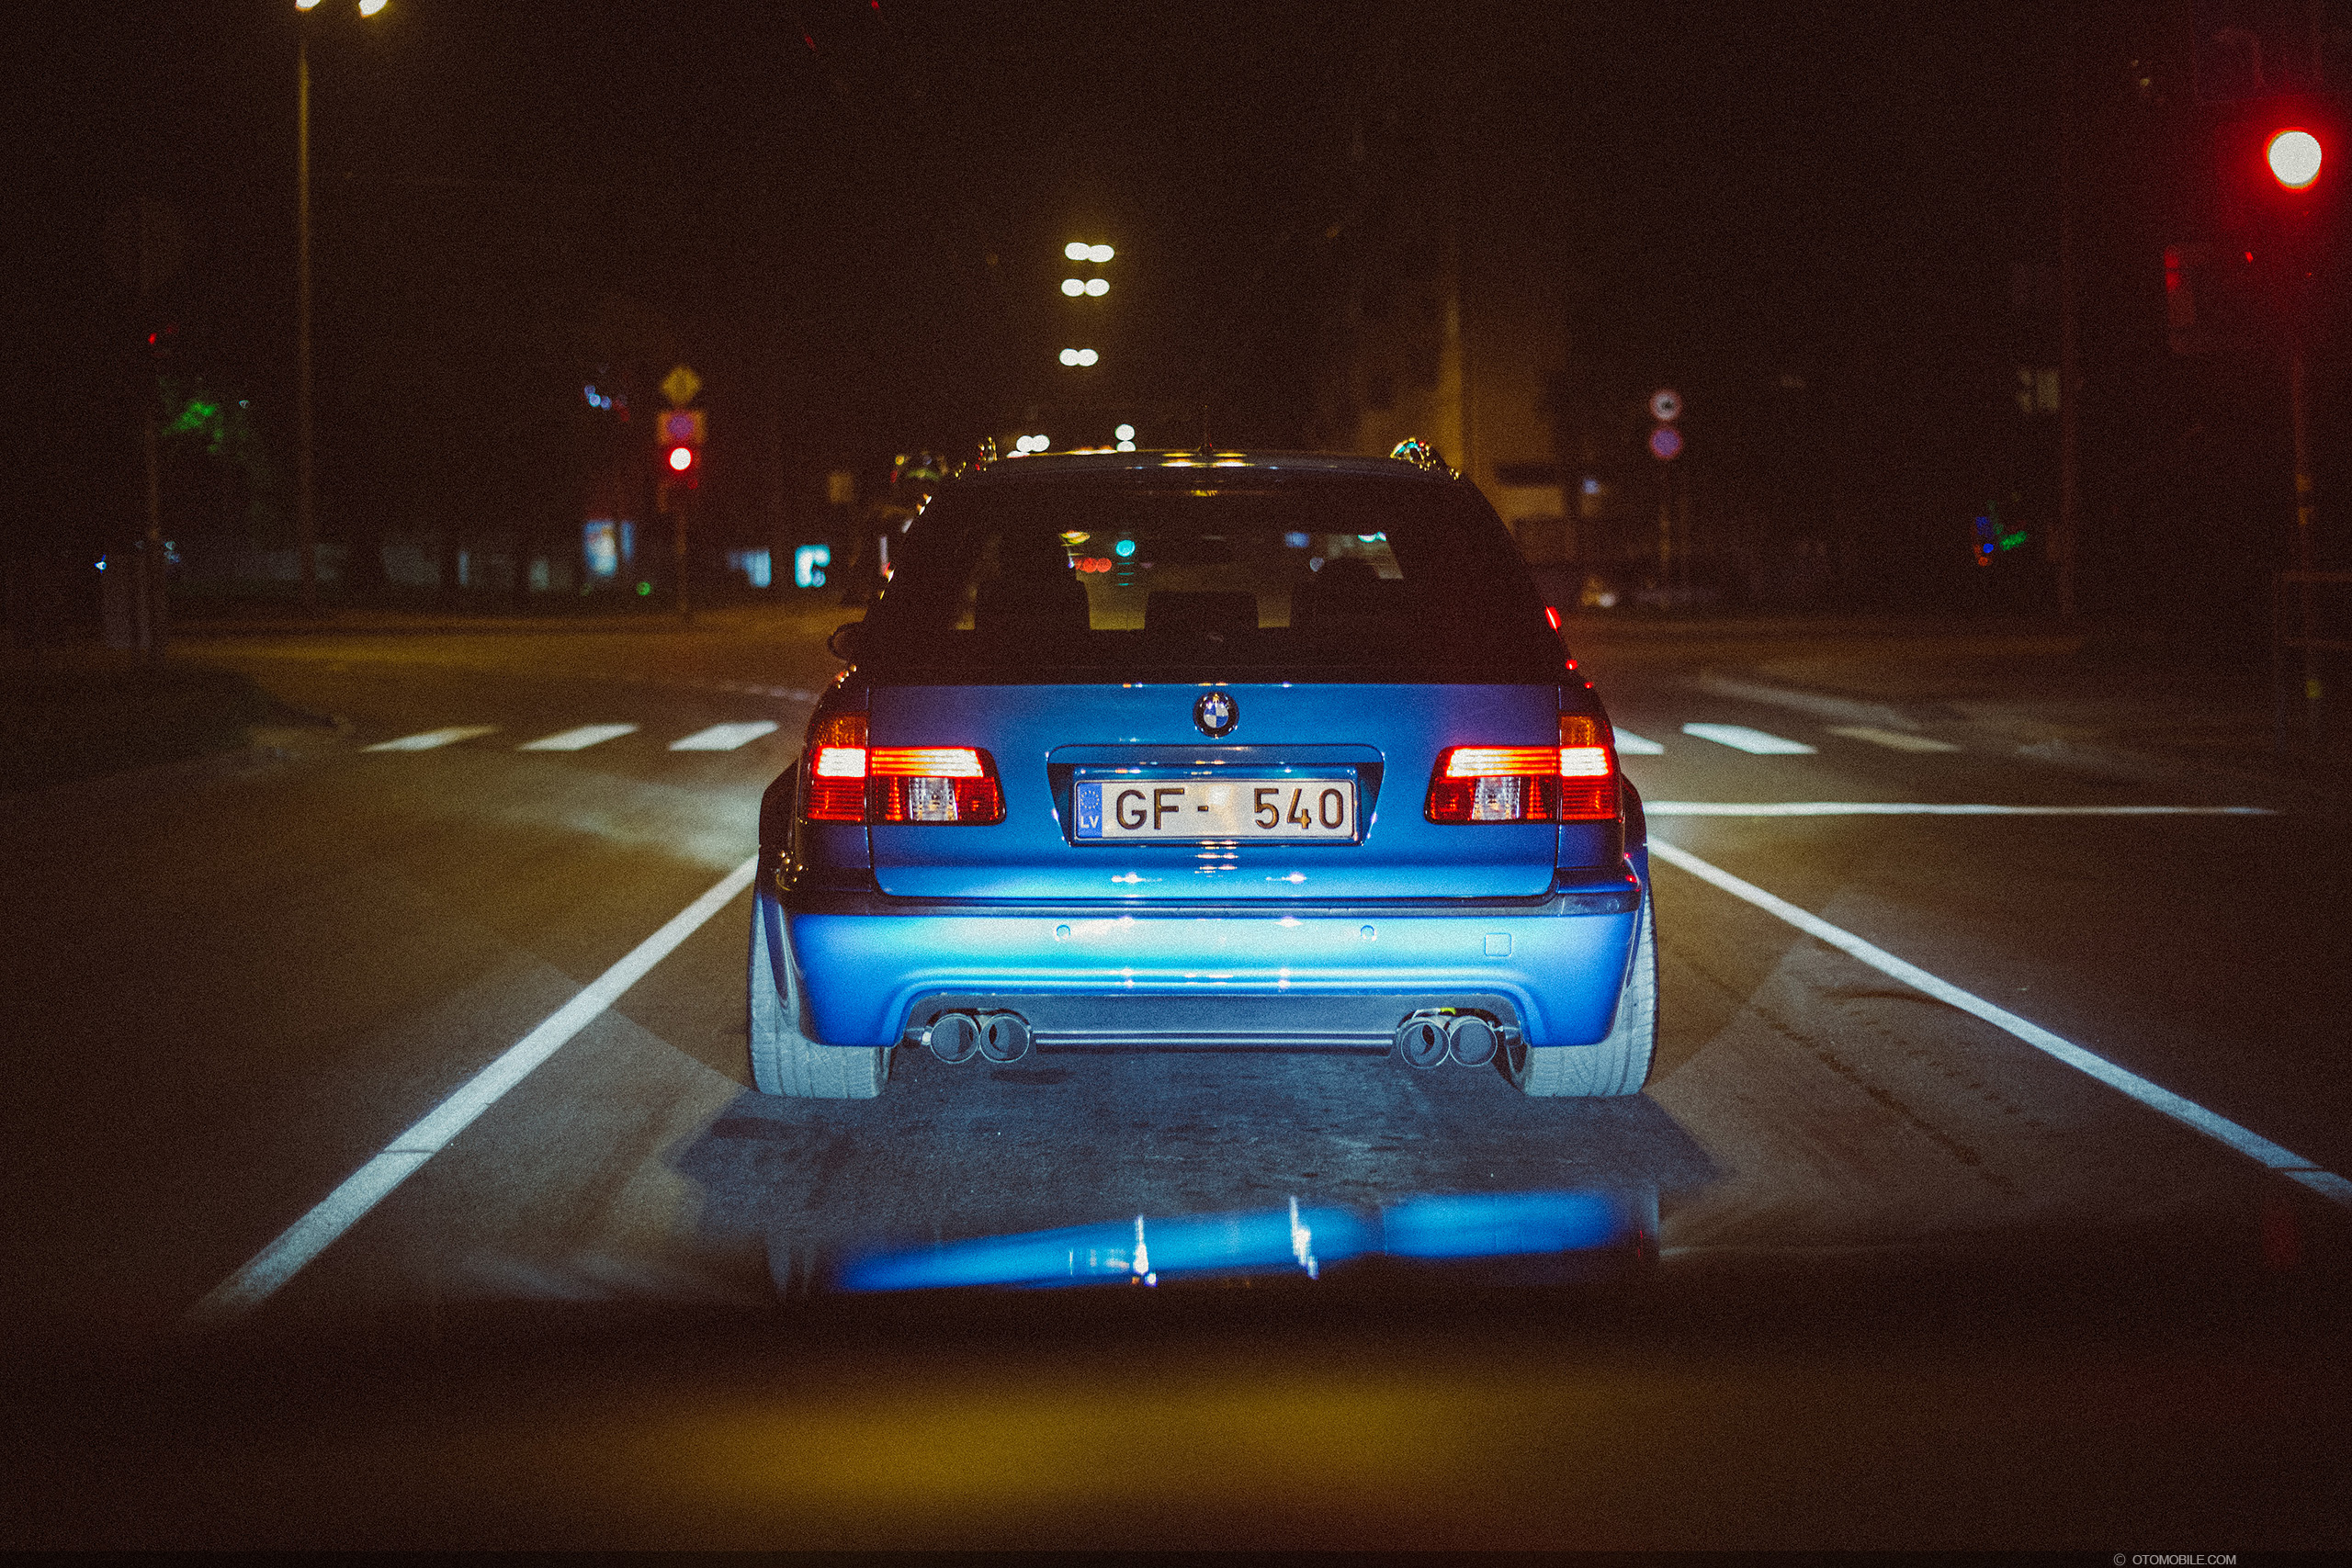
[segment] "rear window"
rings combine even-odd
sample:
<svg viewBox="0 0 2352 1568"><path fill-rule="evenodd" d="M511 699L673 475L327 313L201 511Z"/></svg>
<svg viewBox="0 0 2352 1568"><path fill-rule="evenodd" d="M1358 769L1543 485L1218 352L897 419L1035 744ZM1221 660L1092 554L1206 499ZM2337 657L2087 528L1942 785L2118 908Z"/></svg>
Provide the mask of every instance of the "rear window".
<svg viewBox="0 0 2352 1568"><path fill-rule="evenodd" d="M1561 652L1517 552L1493 515L1471 494L1435 486L1256 480L1245 485L1149 488L1067 480L973 486L940 496L911 528L889 586L870 615L865 663L881 673L942 681L1291 678L1539 682L1559 678Z"/></svg>

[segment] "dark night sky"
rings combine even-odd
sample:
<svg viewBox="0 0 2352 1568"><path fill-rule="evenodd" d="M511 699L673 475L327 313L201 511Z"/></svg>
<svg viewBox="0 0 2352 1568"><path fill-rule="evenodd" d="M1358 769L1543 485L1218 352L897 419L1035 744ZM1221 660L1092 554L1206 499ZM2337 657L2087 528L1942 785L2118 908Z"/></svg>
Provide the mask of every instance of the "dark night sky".
<svg viewBox="0 0 2352 1568"><path fill-rule="evenodd" d="M989 423L1040 277L1073 224L1116 233L1130 328L1172 393L1221 396L1238 439L1293 439L1311 386L1312 319L1333 275L1315 239L1335 209L1329 172L1380 72L1446 73L1496 160L1527 154L1559 175L1527 190L1562 216L1577 357L1595 377L1751 388L1793 369L1835 389L1858 442L1963 478L1973 456L1951 439L1955 401L1981 395L2013 262L2055 259L2057 41L2050 6L1497 6L1418 9L1288 3L949 5L938 0L459 5L457 0L396 0L372 23L331 0L315 14L322 418L368 418L328 385L380 342L444 343L469 310L511 315L500 288L622 295L669 318L684 352L759 388L820 466ZM197 360L279 426L291 371L291 0L185 0L177 5L59 6L14 24L8 271L32 312L17 395L44 411L18 424L76 470L112 471L117 452L72 411L109 407L135 308L101 260L106 212L143 190L185 214L190 256L168 292ZM440 281L357 299L356 284L439 246ZM2136 254L2100 285L2143 316L2155 258ZM469 222L538 236L519 264L496 243L467 251ZM2095 67L2134 42L2130 18L2097 40ZM2142 237L2109 222L2119 251Z"/></svg>

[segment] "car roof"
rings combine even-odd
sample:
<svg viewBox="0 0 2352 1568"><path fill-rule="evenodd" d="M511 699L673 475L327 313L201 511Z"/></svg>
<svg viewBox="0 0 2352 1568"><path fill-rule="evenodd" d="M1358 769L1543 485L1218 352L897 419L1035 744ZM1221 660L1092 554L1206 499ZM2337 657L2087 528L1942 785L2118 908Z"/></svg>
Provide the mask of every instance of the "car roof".
<svg viewBox="0 0 2352 1568"><path fill-rule="evenodd" d="M1261 452L1194 450L1143 452L1084 451L1058 453L1012 454L967 468L958 476L958 483L1028 482L1054 479L1099 479L1120 475L1142 477L1204 468L1342 477L1407 482L1445 484L1453 482L1444 474L1396 458L1339 453L1272 451Z"/></svg>

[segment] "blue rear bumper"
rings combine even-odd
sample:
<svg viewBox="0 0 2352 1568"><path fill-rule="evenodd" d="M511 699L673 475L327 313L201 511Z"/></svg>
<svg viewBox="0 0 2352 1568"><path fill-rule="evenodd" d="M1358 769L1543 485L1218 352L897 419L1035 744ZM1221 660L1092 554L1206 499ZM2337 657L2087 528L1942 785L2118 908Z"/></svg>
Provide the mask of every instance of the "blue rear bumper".
<svg viewBox="0 0 2352 1568"><path fill-rule="evenodd" d="M1591 1044L1608 1034L1626 972L1637 919L1632 898L1564 895L1538 902L1478 907L1232 908L1199 910L980 907L893 899L806 908L797 897L784 913L784 927L805 988L814 1036L826 1043L871 1046L896 1043L925 997L976 993L1069 997L1158 997L1188 998L1419 997L1463 992L1507 998L1530 1044Z"/></svg>

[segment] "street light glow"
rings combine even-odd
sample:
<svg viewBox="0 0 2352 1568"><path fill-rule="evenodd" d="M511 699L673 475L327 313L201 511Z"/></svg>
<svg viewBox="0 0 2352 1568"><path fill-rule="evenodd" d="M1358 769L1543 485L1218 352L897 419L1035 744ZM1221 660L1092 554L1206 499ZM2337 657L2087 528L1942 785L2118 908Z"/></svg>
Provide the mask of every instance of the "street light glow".
<svg viewBox="0 0 2352 1568"><path fill-rule="evenodd" d="M1121 442L1132 442L1136 436L1136 429L1132 424L1123 423L1114 430L1114 438Z"/></svg>
<svg viewBox="0 0 2352 1568"><path fill-rule="evenodd" d="M1077 298L1086 292L1086 284L1079 278L1072 277L1062 280L1061 290L1067 297Z"/></svg>
<svg viewBox="0 0 2352 1568"><path fill-rule="evenodd" d="M319 4L321 0L296 0L296 5L299 11L306 12L313 8Z"/></svg>
<svg viewBox="0 0 2352 1568"><path fill-rule="evenodd" d="M388 0L358 0L357 10L362 17L373 17L384 8Z"/></svg>
<svg viewBox="0 0 2352 1568"><path fill-rule="evenodd" d="M1098 298L1107 293L1109 285L1106 279L1098 277L1085 281L1083 290L1086 295Z"/></svg>
<svg viewBox="0 0 2352 1568"><path fill-rule="evenodd" d="M1074 241L1066 245L1064 254L1067 259L1073 261L1083 261L1089 259L1090 248L1086 243Z"/></svg>
<svg viewBox="0 0 2352 1568"><path fill-rule="evenodd" d="M1090 367L1097 363L1098 357L1097 352L1091 348L1076 350L1076 363L1082 367Z"/></svg>
<svg viewBox="0 0 2352 1568"><path fill-rule="evenodd" d="M2323 148L2318 139L2307 130L2296 129L2280 132L2271 140L2267 148L2267 160L2273 175L2281 185L2292 189L2304 189L2318 178L2324 157Z"/></svg>
<svg viewBox="0 0 2352 1568"><path fill-rule="evenodd" d="M1058 355L1059 363L1067 367L1079 364L1079 351L1072 348L1064 348Z"/></svg>
<svg viewBox="0 0 2352 1568"><path fill-rule="evenodd" d="M1108 263L1115 254L1113 247L1107 244L1096 244L1087 247L1085 258L1098 264Z"/></svg>

